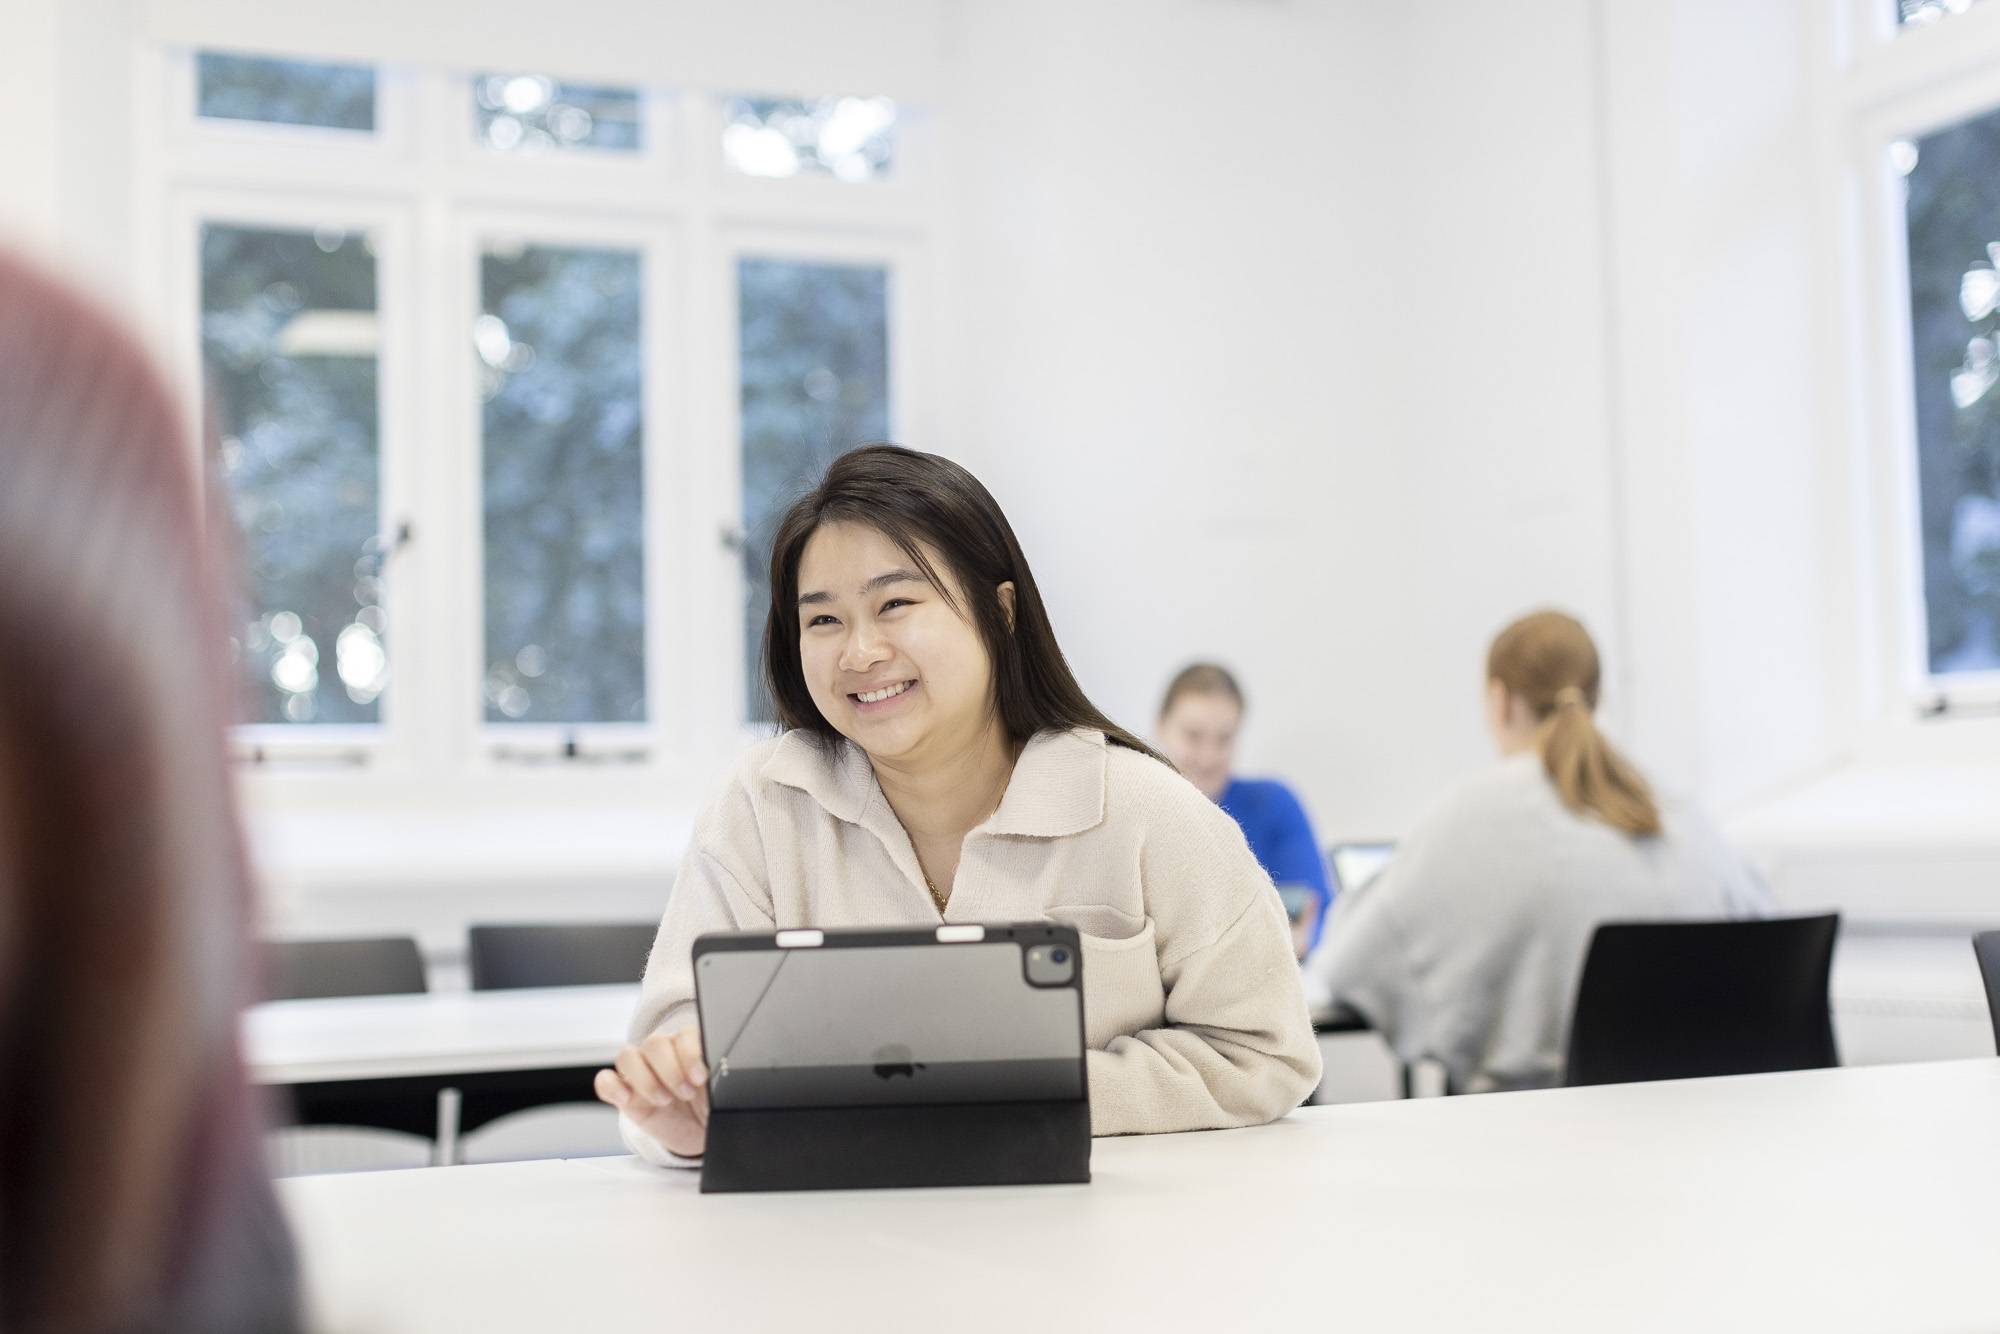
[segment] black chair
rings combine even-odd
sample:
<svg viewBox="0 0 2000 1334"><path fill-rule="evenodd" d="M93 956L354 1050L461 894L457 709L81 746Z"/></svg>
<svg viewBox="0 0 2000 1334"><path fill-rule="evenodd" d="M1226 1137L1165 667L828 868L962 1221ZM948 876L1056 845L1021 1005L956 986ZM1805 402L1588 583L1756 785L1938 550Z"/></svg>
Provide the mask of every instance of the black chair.
<svg viewBox="0 0 2000 1334"><path fill-rule="evenodd" d="M1839 914L1816 917L1734 921L1606 923L1596 929L1583 970L1571 1028L1566 1083L1580 1085L1698 1077L1828 1067L1838 1064L1827 989Z"/></svg>
<svg viewBox="0 0 2000 1334"><path fill-rule="evenodd" d="M407 937L263 942L267 989L272 1000L375 995L424 993L427 989L423 960L414 939Z"/></svg>
<svg viewBox="0 0 2000 1334"><path fill-rule="evenodd" d="M656 923L594 924L550 925L474 925L468 931L471 988L475 990L639 982L657 930Z"/></svg>
<svg viewBox="0 0 2000 1334"><path fill-rule="evenodd" d="M265 1140L274 1171L284 1176L304 1171L372 1169L414 1165L432 1158L439 1104L434 1090L388 1091L383 1081L331 1081L272 1088L270 1112L275 1125ZM268 995L277 1000L426 993L424 963L415 941L408 937L265 942L262 947Z"/></svg>
<svg viewBox="0 0 2000 1334"><path fill-rule="evenodd" d="M1996 1049L2000 1049L2000 929L1976 934L1973 938L1973 945L1982 976L1986 993L1990 1020L1994 1026Z"/></svg>
<svg viewBox="0 0 2000 1334"><path fill-rule="evenodd" d="M1368 1016L1343 1001L1336 1001L1328 1012L1314 1020L1315 1033L1341 1033L1370 1031L1374 1028Z"/></svg>

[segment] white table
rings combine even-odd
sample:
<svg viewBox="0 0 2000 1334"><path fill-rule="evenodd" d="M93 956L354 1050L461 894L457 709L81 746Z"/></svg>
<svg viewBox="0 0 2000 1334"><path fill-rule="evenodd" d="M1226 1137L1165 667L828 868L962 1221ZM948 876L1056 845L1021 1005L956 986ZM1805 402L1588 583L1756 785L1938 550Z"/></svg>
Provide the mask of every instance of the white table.
<svg viewBox="0 0 2000 1334"><path fill-rule="evenodd" d="M1943 1331L2000 1327L2000 1060L1983 1060L1303 1109L1280 1123L1250 1130L1098 1141L1090 1186L701 1197L693 1174L658 1171L627 1158L291 1179L279 1184L328 1331L758 1330L1235 1331L1371 1330Z"/></svg>
<svg viewBox="0 0 2000 1334"><path fill-rule="evenodd" d="M481 1072L563 1068L608 1064L622 1044L639 992L637 984L276 1001L255 1006L244 1015L243 1030L251 1077L261 1084L288 1084Z"/></svg>
<svg viewBox="0 0 2000 1334"><path fill-rule="evenodd" d="M621 1047L640 988L635 984L278 1001L255 1006L243 1016L242 1029L251 1077L257 1083L287 1088L278 1117L302 1125L390 1130L429 1138L442 1161L458 1161L461 1133L475 1131L515 1111L548 1106L596 1105L591 1080ZM605 1127L569 1125L537 1153L617 1146L617 1136ZM481 1152L500 1153L490 1142Z"/></svg>

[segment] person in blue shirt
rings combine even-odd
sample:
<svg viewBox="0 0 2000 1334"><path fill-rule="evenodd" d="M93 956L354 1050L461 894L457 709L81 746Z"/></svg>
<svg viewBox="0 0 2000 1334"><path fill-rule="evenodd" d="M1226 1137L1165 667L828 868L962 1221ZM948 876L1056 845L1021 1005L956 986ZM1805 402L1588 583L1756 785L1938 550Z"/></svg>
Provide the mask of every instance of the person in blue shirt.
<svg viewBox="0 0 2000 1334"><path fill-rule="evenodd" d="M1218 665L1197 662L1178 673L1168 688L1160 712L1157 731L1162 751L1191 782L1239 823L1254 855L1286 898L1293 921L1295 951L1302 958L1317 941L1331 898L1324 860L1306 812L1290 789L1276 780L1233 777L1234 746L1244 711L1244 697L1233 675Z"/></svg>

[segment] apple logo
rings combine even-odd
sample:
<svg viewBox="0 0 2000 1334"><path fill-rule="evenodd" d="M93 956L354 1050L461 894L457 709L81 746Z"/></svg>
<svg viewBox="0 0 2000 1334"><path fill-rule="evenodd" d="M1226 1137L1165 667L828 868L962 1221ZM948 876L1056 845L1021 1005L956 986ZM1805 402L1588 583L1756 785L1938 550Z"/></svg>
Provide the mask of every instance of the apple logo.
<svg viewBox="0 0 2000 1334"><path fill-rule="evenodd" d="M917 1071L924 1068L923 1064L911 1061L912 1052L904 1044L889 1044L877 1049L873 1054L874 1061L873 1070L877 1077L886 1081L898 1075L913 1079Z"/></svg>

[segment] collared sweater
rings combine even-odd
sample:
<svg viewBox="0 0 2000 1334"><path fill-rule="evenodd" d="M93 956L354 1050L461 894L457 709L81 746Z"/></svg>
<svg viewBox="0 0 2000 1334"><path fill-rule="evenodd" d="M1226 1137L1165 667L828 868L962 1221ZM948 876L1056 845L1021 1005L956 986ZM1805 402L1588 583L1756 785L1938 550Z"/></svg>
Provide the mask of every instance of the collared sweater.
<svg viewBox="0 0 2000 1334"><path fill-rule="evenodd" d="M1476 1092L1549 1086L1561 1081L1575 991L1595 926L1607 920L1761 917L1771 912L1770 894L1757 874L1697 809L1662 805L1663 835L1637 838L1565 806L1537 752L1511 756L1459 783L1411 830L1388 867L1362 889L1344 891L1305 970L1308 989L1318 1003L1341 1001L1364 1013L1406 1061L1433 1056L1446 1066L1453 1091Z"/></svg>
<svg viewBox="0 0 2000 1334"><path fill-rule="evenodd" d="M695 1022L691 944L707 931L1052 920L1075 926L1082 940L1088 1083L1093 1134L1106 1135L1240 1126L1273 1120L1299 1104L1317 1084L1321 1066L1280 900L1235 822L1168 766L1089 731L1043 733L1025 744L997 810L966 836L945 914L938 913L911 843L859 747L792 732L751 748L733 767L701 812L652 951L631 1030L632 1041ZM627 1120L626 1143L656 1164L678 1161Z"/></svg>

